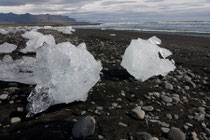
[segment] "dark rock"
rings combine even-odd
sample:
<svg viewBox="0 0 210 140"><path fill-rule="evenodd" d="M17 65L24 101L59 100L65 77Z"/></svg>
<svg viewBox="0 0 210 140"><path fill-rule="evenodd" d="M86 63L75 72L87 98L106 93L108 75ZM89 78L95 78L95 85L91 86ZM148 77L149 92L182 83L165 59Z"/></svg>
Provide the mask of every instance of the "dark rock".
<svg viewBox="0 0 210 140"><path fill-rule="evenodd" d="M173 85L165 81L165 82L162 83L163 88L171 90L173 90Z"/></svg>
<svg viewBox="0 0 210 140"><path fill-rule="evenodd" d="M194 82L190 81L186 81L185 83L188 87L189 86L193 88L196 88L196 84Z"/></svg>
<svg viewBox="0 0 210 140"><path fill-rule="evenodd" d="M93 117L87 116L81 119L76 123L72 129L72 136L77 139L85 138L94 134L95 130L95 119Z"/></svg>
<svg viewBox="0 0 210 140"><path fill-rule="evenodd" d="M186 137L184 133L178 128L172 127L168 134L169 139L172 140L186 140Z"/></svg>
<svg viewBox="0 0 210 140"><path fill-rule="evenodd" d="M208 128L204 128L203 127L204 131L209 138L210 136L210 129Z"/></svg>
<svg viewBox="0 0 210 140"><path fill-rule="evenodd" d="M152 136L152 135L146 132L137 132L135 136L135 140L147 140L153 137Z"/></svg>

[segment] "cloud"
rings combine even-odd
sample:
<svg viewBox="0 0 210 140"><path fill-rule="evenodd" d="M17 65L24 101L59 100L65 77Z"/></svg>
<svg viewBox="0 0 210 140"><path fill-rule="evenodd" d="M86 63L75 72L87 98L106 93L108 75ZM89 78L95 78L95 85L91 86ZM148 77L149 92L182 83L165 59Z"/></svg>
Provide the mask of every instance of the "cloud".
<svg viewBox="0 0 210 140"><path fill-rule="evenodd" d="M117 0L113 1L109 0L0 0L0 6L1 12L13 12L21 14L23 13L42 14L48 13L51 14L56 14L69 15L75 17L79 19L88 20L89 17L92 17L92 20L99 19L101 20L106 19L113 20L121 19L125 20L126 19L130 20L142 18L146 19L150 16L150 19L155 19L160 16L163 19L168 18L169 21L171 17L183 17L184 14L188 18L190 17L195 18L195 16L200 17L206 18L210 20L210 17L206 17L207 13L210 13L210 0L173 0L175 1L169 0ZM171 14L172 16L166 16ZM163 17L164 14L166 17Z"/></svg>

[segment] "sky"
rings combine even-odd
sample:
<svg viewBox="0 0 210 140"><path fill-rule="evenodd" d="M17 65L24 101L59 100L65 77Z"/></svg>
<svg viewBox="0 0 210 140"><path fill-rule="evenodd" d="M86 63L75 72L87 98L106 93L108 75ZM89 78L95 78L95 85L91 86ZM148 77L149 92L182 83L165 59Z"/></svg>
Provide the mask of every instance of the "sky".
<svg viewBox="0 0 210 140"><path fill-rule="evenodd" d="M7 13L12 12L18 14L30 13L33 14L45 14L66 15L74 18L79 21L100 22L129 22L152 21L210 21L210 0L0 0L0 12Z"/></svg>

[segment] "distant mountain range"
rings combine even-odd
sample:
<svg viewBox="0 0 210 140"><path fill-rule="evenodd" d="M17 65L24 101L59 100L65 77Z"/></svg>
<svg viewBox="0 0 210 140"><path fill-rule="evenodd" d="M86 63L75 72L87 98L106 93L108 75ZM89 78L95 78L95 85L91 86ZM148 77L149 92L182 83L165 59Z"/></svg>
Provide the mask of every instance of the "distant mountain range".
<svg viewBox="0 0 210 140"><path fill-rule="evenodd" d="M76 22L76 20L72 18L70 18L67 16L57 15L43 14L37 15L33 15L28 13L24 14L5 13L0 13L0 23L50 23L54 22L52 23L59 22Z"/></svg>

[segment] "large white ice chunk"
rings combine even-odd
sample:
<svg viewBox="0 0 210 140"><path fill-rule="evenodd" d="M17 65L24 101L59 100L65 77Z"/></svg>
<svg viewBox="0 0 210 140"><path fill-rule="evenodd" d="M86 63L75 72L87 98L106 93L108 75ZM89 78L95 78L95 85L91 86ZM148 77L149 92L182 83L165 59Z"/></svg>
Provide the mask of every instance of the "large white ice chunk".
<svg viewBox="0 0 210 140"><path fill-rule="evenodd" d="M28 98L29 104L29 110L28 117L40 112L44 111L52 105L63 103L68 103L76 101L84 101L87 99L89 90L95 85L100 78L100 72L102 69L101 63L95 60L93 56L87 51L85 44L81 44L77 47L68 42L51 46L47 44L45 44L37 50L36 55L37 60L37 64L34 72L37 85Z"/></svg>
<svg viewBox="0 0 210 140"><path fill-rule="evenodd" d="M161 75L163 76L167 75L170 71L174 71L175 67L176 68L173 62L165 58L172 54L169 50L160 47L155 44L159 44L160 41L156 42L155 43L153 39L144 40L140 38L136 40L132 40L130 45L129 45L125 51L121 64L128 72L138 80L143 81L144 81L153 76Z"/></svg>
<svg viewBox="0 0 210 140"><path fill-rule="evenodd" d="M16 45L7 43L6 41L5 43L1 44L0 47L0 53L10 53L14 51L17 47Z"/></svg>
<svg viewBox="0 0 210 140"><path fill-rule="evenodd" d="M22 58L17 60L13 60L9 55L5 55L7 56L4 56L3 60L0 60L0 80L4 81L15 82L23 83L28 84L35 84L34 75L32 72L36 61L35 60L37 59L30 57L24 57Z"/></svg>
<svg viewBox="0 0 210 140"><path fill-rule="evenodd" d="M21 36L25 37L23 38L29 39L26 44L27 45L26 48L19 50L23 53L34 52L36 52L37 48L41 47L43 44L45 42L51 45L55 45L55 40L53 36L51 35L44 35L38 32L32 30L32 31L27 32Z"/></svg>

